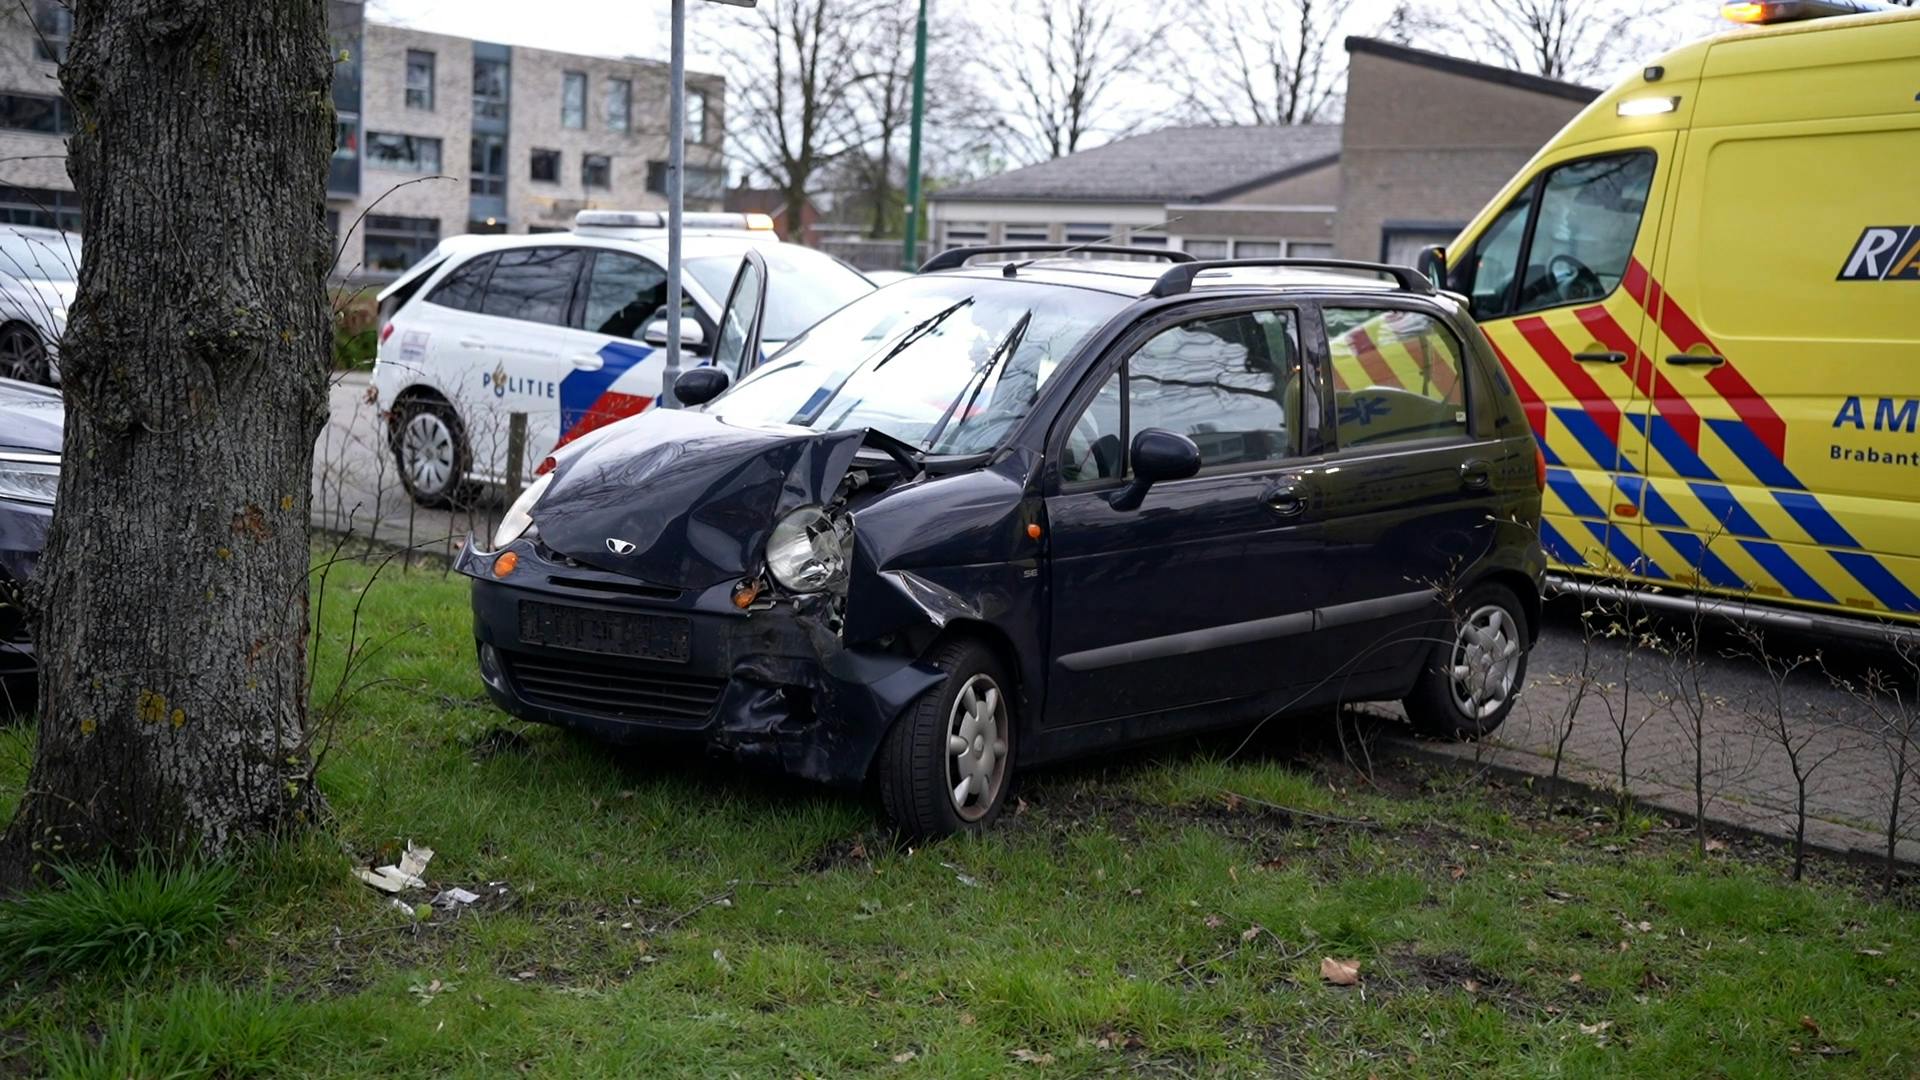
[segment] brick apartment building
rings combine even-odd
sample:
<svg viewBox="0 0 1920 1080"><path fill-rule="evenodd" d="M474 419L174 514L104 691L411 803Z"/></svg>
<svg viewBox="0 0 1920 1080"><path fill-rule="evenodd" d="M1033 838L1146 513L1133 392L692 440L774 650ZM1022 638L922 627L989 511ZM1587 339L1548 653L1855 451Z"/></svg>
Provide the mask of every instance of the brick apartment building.
<svg viewBox="0 0 1920 1080"><path fill-rule="evenodd" d="M399 272L447 235L471 231L520 233L568 228L578 210L592 208L664 209L667 151L667 65L654 61L595 57L508 46L366 22L361 0L330 0L329 23L338 54L333 91L339 130L327 188L328 220L343 248L338 275L378 279ZM80 228L79 210L63 160L72 119L58 89L57 66L71 32L71 14L59 0L0 5L0 222ZM725 79L716 75L689 73L686 193L688 209L719 209L725 194L723 130Z"/></svg>
<svg viewBox="0 0 1920 1080"><path fill-rule="evenodd" d="M1371 39L1347 38L1350 59L1344 123L1331 125L1168 128L938 192L929 199L935 247L990 243L1083 242L1111 235L1132 243L1174 247L1204 257L1326 256L1411 263L1421 246L1448 242L1516 170L1599 92L1592 89Z"/></svg>

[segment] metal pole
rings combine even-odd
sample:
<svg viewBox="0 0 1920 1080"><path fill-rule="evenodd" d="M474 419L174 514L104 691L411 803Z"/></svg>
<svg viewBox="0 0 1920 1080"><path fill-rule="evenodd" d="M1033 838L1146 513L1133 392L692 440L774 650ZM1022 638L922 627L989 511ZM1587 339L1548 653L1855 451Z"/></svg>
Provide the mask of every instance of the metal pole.
<svg viewBox="0 0 1920 1080"><path fill-rule="evenodd" d="M910 142L906 201L906 218L903 249L904 269L912 273L917 267L918 224L921 195L920 159L921 155L921 137L924 109L927 38L927 0L920 0L917 18L910 130Z"/></svg>
<svg viewBox="0 0 1920 1080"><path fill-rule="evenodd" d="M667 342L659 403L666 408L678 408L674 387L680 372L682 288L682 238L685 102L685 40L686 0L672 0L671 29L669 156L666 184L669 205L668 238Z"/></svg>

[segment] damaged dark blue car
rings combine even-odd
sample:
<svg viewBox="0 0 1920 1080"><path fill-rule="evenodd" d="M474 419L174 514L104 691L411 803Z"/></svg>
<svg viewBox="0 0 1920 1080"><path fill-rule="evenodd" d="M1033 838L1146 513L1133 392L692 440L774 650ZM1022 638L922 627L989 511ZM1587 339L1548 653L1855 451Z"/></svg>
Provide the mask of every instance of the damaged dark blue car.
<svg viewBox="0 0 1920 1080"><path fill-rule="evenodd" d="M852 302L752 371L765 275L749 256L723 318L711 365L686 371L676 388L688 410L647 412L561 447L488 543L470 542L457 563L471 585L480 668L491 697L512 714L622 742L682 740L828 784L875 787L895 824L921 836L984 828L999 814L1016 769L1111 747L1368 700L1402 700L1417 727L1454 738L1489 732L1511 709L1538 625L1544 560L1536 536L1543 468L1521 403L1460 303L1406 268L1293 260L1192 261L1179 252L1110 249L1047 254L1029 246L1017 262L990 248L945 253L920 274Z"/></svg>

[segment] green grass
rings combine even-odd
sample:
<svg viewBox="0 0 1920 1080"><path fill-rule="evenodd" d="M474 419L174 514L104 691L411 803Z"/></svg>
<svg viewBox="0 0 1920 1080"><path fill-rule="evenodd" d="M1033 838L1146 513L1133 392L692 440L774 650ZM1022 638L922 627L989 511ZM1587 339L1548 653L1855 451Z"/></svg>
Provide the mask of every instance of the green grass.
<svg viewBox="0 0 1920 1080"><path fill-rule="evenodd" d="M332 700L354 603L374 657L354 672L321 777L334 816L325 829L254 853L238 864L225 925L152 962L29 973L0 988L0 1072L85 1076L782 1075L1000 1076L1004 1075L1613 1076L1910 1075L1920 1068L1920 916L1867 892L1831 865L1807 886L1784 882L1778 856L1722 853L1694 862L1687 836L1656 827L1633 836L1449 778L1388 771L1373 790L1335 762L1298 760L1275 738L1225 761L1234 740L1125 755L1027 778L1020 807L988 838L897 849L862 801L673 754L609 751L559 731L515 725L487 706L473 668L465 588L441 573L347 566L330 574L317 696ZM352 862L389 861L409 839L437 850L427 878L484 894L474 909L417 919L348 876ZM24 785L30 731L0 728L0 813ZM1319 975L1323 956L1360 962L1362 987L1331 987Z"/></svg>
<svg viewBox="0 0 1920 1080"><path fill-rule="evenodd" d="M35 969L62 972L84 969L124 969L143 973L178 956L219 928L230 912L226 900L235 883L235 867L190 863L166 868L146 856L127 869L108 862L96 867L57 866L57 887L0 903L0 975Z"/></svg>

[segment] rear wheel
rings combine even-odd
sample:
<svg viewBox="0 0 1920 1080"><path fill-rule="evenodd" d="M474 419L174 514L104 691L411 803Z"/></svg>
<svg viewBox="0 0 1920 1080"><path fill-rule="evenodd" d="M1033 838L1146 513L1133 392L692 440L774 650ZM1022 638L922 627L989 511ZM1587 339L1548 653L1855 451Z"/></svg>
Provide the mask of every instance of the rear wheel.
<svg viewBox="0 0 1920 1080"><path fill-rule="evenodd" d="M978 640L956 639L939 646L929 659L948 674L946 681L922 694L896 723L880 750L877 779L886 815L900 830L914 836L931 837L985 829L1000 815L1012 777L1012 756L1016 717L1011 684L994 653Z"/></svg>
<svg viewBox="0 0 1920 1080"><path fill-rule="evenodd" d="M38 334L28 325L13 323L0 330L0 376L48 386L51 382L51 370L48 353Z"/></svg>
<svg viewBox="0 0 1920 1080"><path fill-rule="evenodd" d="M1448 639L1435 643L1426 667L1404 705L1413 726L1423 734L1462 740L1485 735L1496 729L1509 714L1525 679L1528 633L1525 615L1514 593L1503 586L1489 583L1470 589L1462 599Z"/></svg>
<svg viewBox="0 0 1920 1080"><path fill-rule="evenodd" d="M452 507L462 495L470 462L462 425L451 406L441 401L415 398L398 405L393 425L393 448L403 483L416 502L429 507Z"/></svg>

